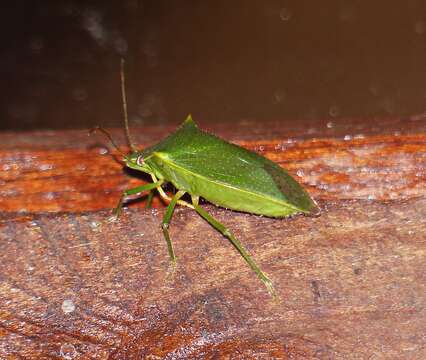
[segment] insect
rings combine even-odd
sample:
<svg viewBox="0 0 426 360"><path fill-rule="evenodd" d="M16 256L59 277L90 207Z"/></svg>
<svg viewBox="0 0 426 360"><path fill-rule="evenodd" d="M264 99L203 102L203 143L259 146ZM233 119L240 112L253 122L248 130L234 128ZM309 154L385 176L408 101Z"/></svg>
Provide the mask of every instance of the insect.
<svg viewBox="0 0 426 360"><path fill-rule="evenodd" d="M128 140L132 150L130 154L122 156L125 166L151 175L152 182L124 191L114 211L117 218L120 214L126 197L149 191L149 203L155 188L168 205L162 221L162 229L172 264L177 261L168 229L176 204L186 206L194 210L212 226L230 240L232 244L266 287L270 294L274 295L275 291L272 282L256 263L245 248L229 229L199 205L199 199L202 198L214 204L228 209L277 218L300 213L318 215L320 210L315 202L296 180L295 180L280 166L264 157L199 129L190 115L176 131L158 143L141 151L137 150L130 140L125 97L123 67L122 62L122 87L125 127ZM171 198L161 188L167 183L171 183L177 191ZM184 194L189 194L190 202L182 199ZM111 137L107 134L112 143L116 147Z"/></svg>

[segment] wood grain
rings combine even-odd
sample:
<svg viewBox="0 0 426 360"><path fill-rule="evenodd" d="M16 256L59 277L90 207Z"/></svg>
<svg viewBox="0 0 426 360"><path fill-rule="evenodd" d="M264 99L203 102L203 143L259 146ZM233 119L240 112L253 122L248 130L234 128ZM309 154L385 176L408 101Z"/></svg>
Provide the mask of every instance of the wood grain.
<svg viewBox="0 0 426 360"><path fill-rule="evenodd" d="M274 281L281 300L274 301L228 242L188 209L178 209L171 229L179 264L175 272L170 269L164 240L159 230L162 213L132 209L126 212L120 222L108 223L108 212L55 215L35 215L3 222L0 228L1 318L1 356L18 355L27 358L60 358L65 349L77 358L141 359L226 358L226 354L241 358L354 358L368 358L378 353L383 358L421 358L426 356L424 345L426 289L425 285L426 263L426 202L424 198L402 202L354 201L326 202L322 216L314 219L300 216L285 220L275 220L244 214L233 214L208 206L209 210L235 232Z"/></svg>
<svg viewBox="0 0 426 360"><path fill-rule="evenodd" d="M346 135L342 138L337 137L305 139L299 137L285 138L283 129L275 134L276 138L268 140L233 140L238 144L263 155L280 164L299 180L318 199L376 199L384 200L416 197L426 193L426 134L386 135ZM17 135L15 147L6 146L0 150L0 209L10 212L36 212L49 211L54 212L67 211L74 212L114 208L122 191L148 181L149 177L144 176L136 172L127 172L131 177L124 175L118 152L109 153L105 145L101 146L98 138L87 139L87 131L59 133L42 147L38 140L33 148L28 147L28 135ZM82 140L73 147L58 148L57 138L63 138L64 143L70 144L73 137ZM229 134L225 134L225 138L232 140ZM146 142L141 148L146 146L151 142ZM156 134L155 128L151 133Z"/></svg>
<svg viewBox="0 0 426 360"><path fill-rule="evenodd" d="M226 224L246 246L275 284L281 300L274 302L229 242L189 209L177 209L170 231L178 258L178 268L170 269L165 242L159 229L164 208L145 210L135 203L125 211L120 221L111 222L109 216L121 190L142 181L123 174L121 166L102 150L102 140L87 137L84 131L57 132L43 138L41 133L15 134L13 147L11 134L0 134L0 359L215 359L425 359L424 335L426 331L426 281L426 139L423 122L416 120L417 128L390 129L378 121L373 132L366 131L372 120L359 120L353 128L324 127L313 136L307 136L302 126L288 137L288 126L279 127L275 121L260 127L241 125L241 134L235 134L235 125L211 125L210 130L279 162L301 181L319 202L324 212L317 218L299 216L279 220L228 211L205 204L206 209ZM146 128L141 138L144 145L157 141L168 128Z"/></svg>

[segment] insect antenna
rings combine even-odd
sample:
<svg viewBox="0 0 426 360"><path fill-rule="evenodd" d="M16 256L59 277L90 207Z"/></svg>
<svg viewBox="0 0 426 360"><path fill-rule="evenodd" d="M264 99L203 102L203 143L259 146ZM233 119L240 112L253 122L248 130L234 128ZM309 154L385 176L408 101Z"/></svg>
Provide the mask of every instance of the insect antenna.
<svg viewBox="0 0 426 360"><path fill-rule="evenodd" d="M128 156L119 149L119 148L108 131L102 128L102 127L97 126L89 130L89 135L96 133L98 131L102 132L109 140L114 147L124 158L128 158Z"/></svg>
<svg viewBox="0 0 426 360"><path fill-rule="evenodd" d="M131 139L130 135L129 126L128 116L127 105L127 101L126 90L125 81L124 64L125 62L123 58L121 58L120 69L121 87L122 99L123 109L124 121L126 137L128 142L128 144L133 153L134 152L138 151L137 150Z"/></svg>

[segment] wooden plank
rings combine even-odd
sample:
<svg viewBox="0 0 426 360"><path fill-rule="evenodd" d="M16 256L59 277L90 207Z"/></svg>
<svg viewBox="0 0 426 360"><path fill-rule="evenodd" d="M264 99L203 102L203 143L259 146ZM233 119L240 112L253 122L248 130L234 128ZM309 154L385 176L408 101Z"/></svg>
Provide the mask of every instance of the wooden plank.
<svg viewBox="0 0 426 360"><path fill-rule="evenodd" d="M276 128L275 138L267 140L237 140L231 136L231 126L224 132L223 125L218 127L226 138L247 148L258 152L285 167L318 199L388 199L409 198L419 196L426 192L426 133L386 135L364 135L354 133L359 128L347 129L345 136L323 137L304 139L297 135L291 138L284 136L288 129L280 129L273 123L270 127L265 124L265 129ZM36 138L34 147L30 147L31 134L16 134L14 147L9 146L10 134L0 135L0 151L0 209L11 212L69 211L73 212L113 208L124 189L136 186L144 181L149 181L148 177L132 172L133 178L126 177L119 162L114 160L113 155L118 161L121 155L116 151L110 154L105 146L108 142L102 137L88 138L86 131L59 132L54 136L49 136L44 145ZM150 133L154 138L158 138L158 128L146 129L145 137ZM67 146L59 147L58 139L62 139ZM141 147L146 146L153 141L146 141ZM262 138L261 132L257 137Z"/></svg>
<svg viewBox="0 0 426 360"><path fill-rule="evenodd" d="M423 119L407 122L378 121L370 132L372 120L356 120L351 127L326 122L310 135L300 124L291 134L290 126L274 122L258 125L245 122L235 135L235 124L217 124L206 127L228 139L261 153L284 166L303 183L319 202L324 212L317 218L298 216L288 219L271 219L204 206L229 227L246 246L275 283L281 301L274 301L230 244L190 209L178 209L170 228L179 264L175 272L170 270L165 242L159 229L164 208L145 210L133 204L116 223L109 221L110 210L116 203L120 191L142 181L123 174L122 167L103 151L103 139L88 138L85 131L42 133L0 134L0 358L122 359L255 358L399 358L422 359L426 357L423 335L426 330L425 302L426 164L426 137ZM163 128L147 127L138 137L143 145L155 142L174 127L169 125Z"/></svg>
<svg viewBox="0 0 426 360"><path fill-rule="evenodd" d="M0 357L57 358L66 351L73 358L120 359L153 359L226 358L226 354L248 359L267 358L399 358L420 359L426 356L423 335L426 330L425 313L426 291L424 277L426 273L426 199L420 198L403 201L340 201L323 204L324 212L320 218L296 217L284 220L275 220L251 215L234 213L208 206L209 210L235 232L274 281L281 300L277 302L270 298L263 286L228 242L189 209L179 209L170 228L179 262L175 273L170 270L165 242L159 229L163 209L156 212L135 209L127 210L120 222L108 222L108 212L101 211L87 214L33 215L3 222L0 227L1 335Z"/></svg>

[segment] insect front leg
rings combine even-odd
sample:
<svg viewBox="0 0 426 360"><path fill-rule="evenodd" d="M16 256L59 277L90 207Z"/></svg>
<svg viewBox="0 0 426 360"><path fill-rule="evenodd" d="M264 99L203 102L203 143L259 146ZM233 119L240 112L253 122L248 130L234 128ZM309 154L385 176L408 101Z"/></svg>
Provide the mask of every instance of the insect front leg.
<svg viewBox="0 0 426 360"><path fill-rule="evenodd" d="M217 220L201 207L198 204L199 196L192 196L192 201L194 208L197 212L200 215L212 226L230 240L233 245L239 252L244 259L264 284L271 295L275 297L276 293L271 280L267 276L258 266L241 243L235 237L230 230Z"/></svg>
<svg viewBox="0 0 426 360"><path fill-rule="evenodd" d="M185 191L178 191L173 197L170 202L168 206L162 222L162 228L165 239L166 239L169 255L173 264L177 263L176 262L176 257L174 252L172 243L170 239L168 228L174 211L174 209L178 201L185 193Z"/></svg>
<svg viewBox="0 0 426 360"><path fill-rule="evenodd" d="M160 186L163 182L163 180L159 180L159 181L152 183L142 185L132 189L127 190L123 192L118 204L113 213L118 218L121 212L125 198L128 196L140 193L146 191L151 190Z"/></svg>

